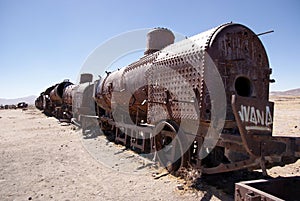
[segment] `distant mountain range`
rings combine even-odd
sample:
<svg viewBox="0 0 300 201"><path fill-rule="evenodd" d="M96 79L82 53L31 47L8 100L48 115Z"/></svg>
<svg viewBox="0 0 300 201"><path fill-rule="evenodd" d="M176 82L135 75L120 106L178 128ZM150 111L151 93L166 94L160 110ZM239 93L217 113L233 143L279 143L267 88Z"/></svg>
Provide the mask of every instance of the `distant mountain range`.
<svg viewBox="0 0 300 201"><path fill-rule="evenodd" d="M30 95L32 96L22 97L23 98L10 99L0 98L0 105L5 105L18 104L20 102L25 102L30 105L34 104L35 100L37 97L38 96Z"/></svg>
<svg viewBox="0 0 300 201"><path fill-rule="evenodd" d="M35 100L36 100L37 96L31 95L32 96L22 97L23 98L10 99L0 98L0 105L5 105L16 104L20 102L25 102L29 104L30 105L34 104ZM285 91L276 91L270 92L270 95L273 96L300 96L300 88L296 88L298 89L294 89Z"/></svg>
<svg viewBox="0 0 300 201"><path fill-rule="evenodd" d="M273 96L300 96L300 88L296 88L298 89L294 89L285 91L276 91L270 92L270 95Z"/></svg>

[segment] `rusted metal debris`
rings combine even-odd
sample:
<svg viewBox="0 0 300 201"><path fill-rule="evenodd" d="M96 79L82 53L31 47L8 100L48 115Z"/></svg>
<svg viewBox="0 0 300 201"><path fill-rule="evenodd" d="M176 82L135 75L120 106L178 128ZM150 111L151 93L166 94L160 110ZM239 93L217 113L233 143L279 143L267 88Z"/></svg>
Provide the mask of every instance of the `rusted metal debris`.
<svg viewBox="0 0 300 201"><path fill-rule="evenodd" d="M272 201L295 200L300 200L300 192L298 187L300 186L300 177L292 177L290 178L263 179L241 182L235 184L235 201L262 201L260 200L268 201Z"/></svg>

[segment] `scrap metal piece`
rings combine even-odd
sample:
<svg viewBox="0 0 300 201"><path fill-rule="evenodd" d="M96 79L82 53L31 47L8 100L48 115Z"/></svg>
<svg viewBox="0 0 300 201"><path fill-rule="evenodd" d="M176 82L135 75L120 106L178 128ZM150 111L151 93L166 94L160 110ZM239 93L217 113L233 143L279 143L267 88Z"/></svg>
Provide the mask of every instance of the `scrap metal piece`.
<svg viewBox="0 0 300 201"><path fill-rule="evenodd" d="M240 182L235 184L235 201L262 201L260 200L269 201L281 201L288 200L290 201L295 200L299 200L300 196L300 190L299 192L300 182L300 176L296 177L278 178L256 180Z"/></svg>

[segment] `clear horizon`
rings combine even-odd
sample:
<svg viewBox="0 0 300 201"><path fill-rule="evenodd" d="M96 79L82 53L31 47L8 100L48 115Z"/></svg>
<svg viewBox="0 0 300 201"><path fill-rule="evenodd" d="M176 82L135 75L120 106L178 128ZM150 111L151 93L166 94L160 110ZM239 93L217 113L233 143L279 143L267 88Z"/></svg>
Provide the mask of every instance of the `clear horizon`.
<svg viewBox="0 0 300 201"><path fill-rule="evenodd" d="M79 72L85 60L94 49L109 39L122 33L142 28L165 27L189 37L197 34L224 23L232 21L246 25L257 34L274 29L274 33L263 35L260 38L266 49L269 59L270 67L274 70L271 78L277 81L271 85L270 91L285 91L300 88L299 70L297 58L300 52L296 44L300 44L300 29L298 25L300 18L300 2L295 0L287 1L258 1L244 2L233 0L224 2L215 0L207 2L195 1L184 1L180 2L156 1L149 2L137 1L112 1L108 2L93 0L84 1L76 0L66 0L62 1L54 0L36 1L38 0L19 1L1 0L0 5L0 23L1 27L0 38L0 97L10 99L33 95L37 96L47 88L66 79L75 83Z"/></svg>

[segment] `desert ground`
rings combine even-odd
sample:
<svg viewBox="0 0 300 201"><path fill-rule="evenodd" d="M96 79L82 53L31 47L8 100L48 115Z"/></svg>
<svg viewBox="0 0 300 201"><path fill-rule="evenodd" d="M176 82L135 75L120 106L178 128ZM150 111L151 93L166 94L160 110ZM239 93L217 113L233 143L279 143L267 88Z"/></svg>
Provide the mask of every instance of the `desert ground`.
<svg viewBox="0 0 300 201"><path fill-rule="evenodd" d="M47 117L40 111L32 107L27 110L0 110L0 201L11 200L22 201L29 200L150 200L232 200L233 196L227 194L221 190L209 185L203 184L200 189L191 187L189 182L165 173L163 169L158 167L150 160L142 157L129 150L125 150L123 146L109 142L103 135L96 138L84 139L80 129L71 124L59 123L54 117ZM274 135L293 136L300 136L300 97L277 97L271 97L275 102ZM284 176L300 176L300 159L296 163L281 167L275 167L268 170L268 174L273 177Z"/></svg>

